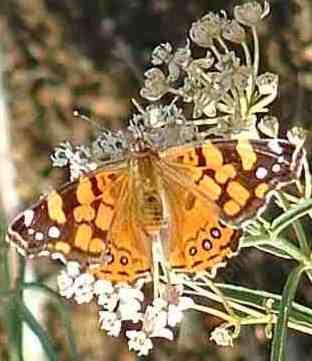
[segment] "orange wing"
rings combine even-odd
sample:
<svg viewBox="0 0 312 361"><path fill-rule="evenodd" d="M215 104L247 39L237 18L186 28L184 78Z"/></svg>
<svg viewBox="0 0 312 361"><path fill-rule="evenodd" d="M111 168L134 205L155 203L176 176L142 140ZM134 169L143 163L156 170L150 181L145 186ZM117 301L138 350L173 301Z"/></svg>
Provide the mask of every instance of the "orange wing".
<svg viewBox="0 0 312 361"><path fill-rule="evenodd" d="M220 221L218 214L213 206L203 198L195 195L192 190L188 190L182 187L177 183L171 180L164 178L164 184L170 211L169 240L168 249L170 264L174 270L193 273L201 271L208 270L213 274L217 267L225 264L225 261L233 255L237 249L241 231L229 227Z"/></svg>
<svg viewBox="0 0 312 361"><path fill-rule="evenodd" d="M170 262L173 268L188 272L195 272L214 269L235 253L242 232L225 224L241 228L243 222L255 216L266 204L269 192L279 186L297 179L300 173L303 151L295 152L295 147L284 141L259 140L255 141L241 140L226 140L222 139L209 142L199 145L189 145L182 147L174 147L161 153L158 168L162 177L171 215L168 245Z"/></svg>
<svg viewBox="0 0 312 361"><path fill-rule="evenodd" d="M295 147L285 140L232 140L218 139L199 145L189 145L182 147L174 147L161 153L161 161L167 177L175 179L185 186L193 188L195 194L202 196L215 205L216 212L218 212L221 219L227 223L239 227L245 221L255 216L259 210L263 210L269 198L268 196L270 191L299 178L303 156L303 150L295 151Z"/></svg>
<svg viewBox="0 0 312 361"><path fill-rule="evenodd" d="M67 260L75 260L79 261L83 269L88 270L98 277L116 281L132 281L141 276L150 269L150 256L145 247L144 234L137 226L135 212L131 205L131 194L132 180L128 175L127 166L115 169L102 169L82 177L77 181L67 184L59 190L52 192L29 209L18 215L9 228L8 233L9 238L24 255L52 255L56 253L60 254Z"/></svg>

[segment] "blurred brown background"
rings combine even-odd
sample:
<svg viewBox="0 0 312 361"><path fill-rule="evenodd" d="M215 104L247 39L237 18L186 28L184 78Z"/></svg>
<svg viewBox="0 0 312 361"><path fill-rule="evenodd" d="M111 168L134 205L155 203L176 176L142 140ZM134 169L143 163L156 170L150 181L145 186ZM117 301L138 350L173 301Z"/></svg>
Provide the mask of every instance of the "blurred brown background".
<svg viewBox="0 0 312 361"><path fill-rule="evenodd" d="M73 117L71 112L77 108L108 127L124 125L133 109L129 98L136 97L143 82L143 73L149 66L149 57L153 48L160 43L168 41L177 46L183 44L191 23L209 11L218 11L224 8L230 15L234 6L244 1L218 0L175 1L171 0L15 0L0 0L0 66L4 68L6 96L8 100L11 120L10 131L13 158L18 171L17 190L22 202L28 203L42 192L64 181L63 174L57 170L52 171L48 157L54 146L65 139L78 143L85 143L93 133L90 125ZM310 131L312 116L312 0L271 0L272 13L259 29L261 52L261 71L276 72L280 77L280 88L279 99L273 104L273 112L280 120L282 128L301 125ZM197 327L187 328L179 342L163 343L153 351L150 360L264 361L269 359L269 343L265 339L261 328L245 330L233 349L217 347L208 342L208 330L213 321L193 315L191 319ZM124 340L107 338L103 332L98 332L95 316L97 312L90 306L71 306L74 327L82 360L120 361L135 360L135 355L128 353ZM256 251L247 251L236 258L222 276L225 280L256 288L280 292L285 281L290 265ZM290 361L308 361L312 359L312 343L310 338L290 333L287 353ZM46 320L51 335L62 356L62 360L66 360L66 341L51 306L47 307ZM303 282L298 300L311 305L312 297L311 287ZM5 336L0 330L0 360L8 360L5 348ZM54 272L50 265L44 267L45 273ZM0 133L1 142L5 135Z"/></svg>

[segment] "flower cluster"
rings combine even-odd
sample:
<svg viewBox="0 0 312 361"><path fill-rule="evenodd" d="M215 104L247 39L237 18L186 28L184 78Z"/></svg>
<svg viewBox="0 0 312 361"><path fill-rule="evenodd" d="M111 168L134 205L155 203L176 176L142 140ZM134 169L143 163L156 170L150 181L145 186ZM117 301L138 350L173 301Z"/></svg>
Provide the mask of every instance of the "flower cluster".
<svg viewBox="0 0 312 361"><path fill-rule="evenodd" d="M52 165L55 167L63 167L68 166L70 171L70 180L72 181L78 178L83 174L95 170L97 166L96 162L92 161L92 155L90 149L86 146L82 145L74 146L68 142L64 142L54 149L52 156L51 154Z"/></svg>
<svg viewBox="0 0 312 361"><path fill-rule="evenodd" d="M153 346L152 338L164 338L170 340L174 337L172 329L183 320L183 312L188 309L192 308L194 303L192 299L183 296L183 287L180 285L164 287L161 297L156 298L150 305L145 306L145 299L142 287L144 283L139 281L133 286L122 284L113 285L110 281L104 280L96 280L92 274L82 272L79 263L74 261L69 261L66 265L66 269L61 272L57 279L60 294L68 299L73 299L79 304L88 303L95 299L99 307L99 320L100 328L106 331L109 336L118 337L126 325L125 321L133 323L131 329L125 329L125 334L128 339L129 349L135 351L140 355L147 355Z"/></svg>
<svg viewBox="0 0 312 361"><path fill-rule="evenodd" d="M86 303L90 302L93 298L94 294L94 285L95 279L91 274L87 273L82 273L81 268L79 263L74 261L69 261L66 265L66 269L61 272L57 279L60 294L68 299L73 298L79 304Z"/></svg>
<svg viewBox="0 0 312 361"><path fill-rule="evenodd" d="M139 356L148 354L153 345L152 338L164 338L170 340L174 338L172 328L182 321L183 317L183 311L191 308L193 304L192 299L182 296L183 288L176 286L170 286L170 292L154 300L152 304L147 306L142 313L142 307L144 299L144 294L139 289L126 286L121 287L117 286L113 287L111 283L106 281L97 281L100 289L98 295L98 303L103 309L100 313L100 320L101 328L107 331L109 335L118 336L121 330L122 321L130 321L137 325L136 329L126 330L126 335L128 339L129 349L138 352Z"/></svg>
<svg viewBox="0 0 312 361"><path fill-rule="evenodd" d="M141 96L151 102L157 101L169 94L193 105L193 114L194 124L207 125L211 127L207 135L213 134L217 135L234 134L248 130L253 136L257 135L256 127L257 113L264 113L268 111L267 107L277 96L278 77L269 73L258 75L259 63L259 48L256 27L259 23L269 12L269 3L265 2L263 8L257 1L234 7L234 19L230 19L223 10L219 15L211 12L192 24L185 46L175 50L170 43L162 43L154 49L151 60L153 67L146 71L144 86L141 90ZM200 58L194 58L191 48L191 41L197 46L205 49L205 56ZM253 48L253 55L246 41L246 31L251 28L254 43ZM231 43L241 45L244 56L240 56L230 48ZM201 120L196 122L196 118Z"/></svg>

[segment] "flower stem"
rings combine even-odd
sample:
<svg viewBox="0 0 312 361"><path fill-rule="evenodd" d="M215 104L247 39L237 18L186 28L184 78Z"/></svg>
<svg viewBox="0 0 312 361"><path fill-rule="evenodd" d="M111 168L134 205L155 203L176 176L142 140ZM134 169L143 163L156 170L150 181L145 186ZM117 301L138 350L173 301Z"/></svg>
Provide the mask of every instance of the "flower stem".
<svg viewBox="0 0 312 361"><path fill-rule="evenodd" d="M276 325L272 344L271 361L281 361L285 360L285 345L287 333L287 325L296 291L303 272L307 271L307 266L303 265L299 265L292 271L288 278L286 285L285 285L279 309L279 314L278 319Z"/></svg>

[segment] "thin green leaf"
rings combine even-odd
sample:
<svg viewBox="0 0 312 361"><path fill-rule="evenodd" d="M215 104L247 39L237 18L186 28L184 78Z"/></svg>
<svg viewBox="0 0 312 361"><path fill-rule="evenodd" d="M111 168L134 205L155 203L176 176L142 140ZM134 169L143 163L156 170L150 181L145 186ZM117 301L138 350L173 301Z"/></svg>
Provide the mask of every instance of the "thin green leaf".
<svg viewBox="0 0 312 361"><path fill-rule="evenodd" d="M251 247L255 247L259 248L264 247L270 247L270 253L273 253L273 248L275 251L275 255L283 258L287 258L287 255L301 263L308 262L307 258L297 246L290 242L285 238L277 237L279 238L271 238L271 234L270 236L265 235L261 236L254 236L250 235L243 238L241 244L241 248Z"/></svg>
<svg viewBox="0 0 312 361"><path fill-rule="evenodd" d="M272 343L272 347L270 361L285 361L285 345L287 333L287 325L293 302L300 279L303 272L306 271L307 267L300 265L295 268L290 274L285 285L279 309L279 313L277 322L274 330L274 334Z"/></svg>
<svg viewBox="0 0 312 361"><path fill-rule="evenodd" d="M256 247L256 248L264 252L275 256L280 258L287 259L292 259L292 257L287 254L288 253L280 249L278 249L271 245L267 245L259 246L261 245L257 246Z"/></svg>
<svg viewBox="0 0 312 361"><path fill-rule="evenodd" d="M13 296L10 301L6 303L5 323L7 331L8 339L9 353L10 361L23 361L22 346L22 320L19 312L18 311L18 305L16 300Z"/></svg>
<svg viewBox="0 0 312 361"><path fill-rule="evenodd" d="M309 200L305 200L301 203L295 206L278 217L272 222L272 231L274 238L278 236L282 231L290 225L292 225L294 221L304 216L310 212L312 211L312 199L307 199Z"/></svg>
<svg viewBox="0 0 312 361"><path fill-rule="evenodd" d="M300 221L301 220L295 220L292 224L293 227L297 237L300 248L304 254L308 256L311 252L307 239L304 229ZM285 211L286 211L290 208L290 204L286 197L282 193L278 193L277 197L278 197Z"/></svg>
<svg viewBox="0 0 312 361"><path fill-rule="evenodd" d="M45 331L32 314L25 304L21 301L19 301L19 311L20 311L22 315L24 320L32 331L38 338L44 350L50 361L59 361L60 359L53 347L46 332Z"/></svg>
<svg viewBox="0 0 312 361"><path fill-rule="evenodd" d="M235 302L253 307L260 310L265 310L264 304L267 299L273 299L272 311L276 313L279 311L280 304L281 300L281 295L276 294L260 290L256 290L240 286L233 285L227 284L219 284L219 283L215 285L223 292L227 299L231 300ZM309 308L295 302L293 302L291 313L291 317L294 322L304 322L308 326L312 328L312 310Z"/></svg>

